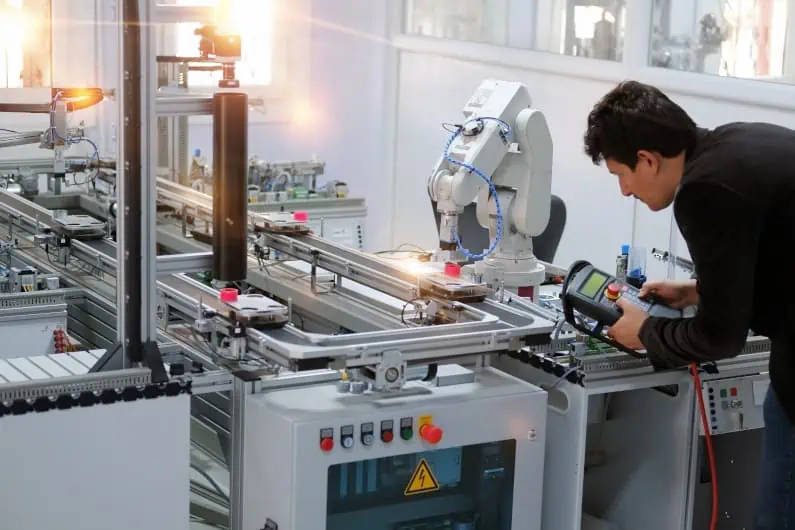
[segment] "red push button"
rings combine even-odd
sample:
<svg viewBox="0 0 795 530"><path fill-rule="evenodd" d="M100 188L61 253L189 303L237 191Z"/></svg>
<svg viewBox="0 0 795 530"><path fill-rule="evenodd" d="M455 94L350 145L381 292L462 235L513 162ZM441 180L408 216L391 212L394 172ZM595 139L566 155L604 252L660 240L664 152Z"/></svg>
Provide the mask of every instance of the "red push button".
<svg viewBox="0 0 795 530"><path fill-rule="evenodd" d="M619 298L621 291L621 285L613 283L608 286L605 292L606 297L611 300L616 300Z"/></svg>
<svg viewBox="0 0 795 530"><path fill-rule="evenodd" d="M427 442L431 444L436 444L440 442L443 436L443 432L442 429L432 424L425 424L420 429L420 437Z"/></svg>
<svg viewBox="0 0 795 530"><path fill-rule="evenodd" d="M383 431L381 435L381 438L384 443L390 443L393 441L394 435L392 431Z"/></svg>
<svg viewBox="0 0 795 530"><path fill-rule="evenodd" d="M325 438L321 440L320 445L321 450L325 452L328 452L332 450L334 446L334 442L332 438Z"/></svg>
<svg viewBox="0 0 795 530"><path fill-rule="evenodd" d="M731 387L730 392L731 397L736 397L738 393L737 388L732 388Z"/></svg>

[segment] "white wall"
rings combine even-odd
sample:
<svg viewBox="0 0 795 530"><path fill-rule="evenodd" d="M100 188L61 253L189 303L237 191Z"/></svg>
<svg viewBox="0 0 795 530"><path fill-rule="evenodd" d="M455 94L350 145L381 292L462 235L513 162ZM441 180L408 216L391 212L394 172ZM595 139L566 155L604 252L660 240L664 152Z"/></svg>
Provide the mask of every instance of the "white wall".
<svg viewBox="0 0 795 530"><path fill-rule="evenodd" d="M390 47L386 42L388 0L312 0L312 15L311 56L305 59L311 62L311 87L307 107L311 113L311 119L295 123L263 123L250 125L249 153L266 160L307 159L314 154L327 162L325 178L348 181L352 195L367 197L368 217L365 233L366 246L376 248L389 236L388 215L391 198L380 190L388 170L382 161L385 99L386 59ZM191 150L197 147L209 155L212 150L212 125L194 124L191 128Z"/></svg>
<svg viewBox="0 0 795 530"><path fill-rule="evenodd" d="M98 78L98 32L93 22L95 18L95 3L102 0L60 0L52 4L53 42L53 63L52 67L53 85L62 87L96 86ZM49 116L45 114L0 114L0 128L25 131L47 129ZM0 102L23 102L46 103L50 101L50 88L44 89L0 89ZM51 153L41 150L35 145L0 149L0 159L12 159L28 157L49 157ZM82 120L89 129L89 136L97 120L96 108L76 112L70 120L70 125L77 126ZM69 154L91 153L91 149L81 145Z"/></svg>
<svg viewBox="0 0 795 530"><path fill-rule="evenodd" d="M400 56L398 123L396 150L394 244L411 243L433 248L438 240L426 189L427 177L444 147L447 134L439 124L460 120L462 108L482 79L491 78L519 81L527 84L536 107L545 111L554 141L553 193L563 197L568 209L568 222L555 262L566 267L575 259L587 259L612 271L621 243L630 243L634 229L636 246L669 248L670 210L652 214L642 203L637 206L637 217L633 225L633 200L621 197L615 178L603 168L595 167L583 153L582 139L587 113L599 97L612 88L615 83L514 69L414 52L402 52ZM728 121L767 121L795 128L795 112L722 102L716 98L687 97L668 92L703 126L712 127ZM665 276L667 267L649 262L649 277ZM685 246L676 232L679 255L688 256ZM600 68L602 63L594 61L593 68Z"/></svg>
<svg viewBox="0 0 795 530"><path fill-rule="evenodd" d="M307 159L314 154L327 162L325 178L347 181L353 195L367 198L368 218L365 234L365 244L377 249L389 236L389 211L392 199L381 189L391 164L384 161L384 116L386 105L386 71L391 45L387 44L389 0L312 0L311 45L309 56L302 59L311 64L311 84L305 104L306 118L295 123L279 122L255 123L250 126L249 153L267 160ZM101 16L109 21L115 20L114 2L103 0L60 0L54 4L54 19L73 26L69 31L56 31L57 40L54 48L55 82L62 86L95 85L99 80L107 86L114 86L118 77L118 59L115 47L116 29L111 23L96 27L86 34L94 19L95 2L99 2ZM89 136L103 139L100 146L103 156L115 155L113 128L117 109L111 101L103 104L102 132L90 128ZM205 119L191 125L190 138L191 151L197 147L212 160L212 127ZM32 130L46 128L47 116L6 115L0 115L0 128ZM48 156L46 152L31 146L0 150L0 157L8 158ZM77 114L71 123L86 118L91 126L95 123L94 109ZM42 102L49 100L48 90L35 95L28 91L22 96ZM102 39L107 45L96 46L97 39ZM8 101L7 97L0 95L0 101Z"/></svg>

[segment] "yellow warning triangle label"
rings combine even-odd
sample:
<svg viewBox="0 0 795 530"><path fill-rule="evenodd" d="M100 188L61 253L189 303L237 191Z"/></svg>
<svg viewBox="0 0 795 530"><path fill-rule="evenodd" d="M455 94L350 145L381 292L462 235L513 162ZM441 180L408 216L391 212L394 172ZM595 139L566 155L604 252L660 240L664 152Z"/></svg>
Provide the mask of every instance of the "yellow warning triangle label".
<svg viewBox="0 0 795 530"><path fill-rule="evenodd" d="M437 491L440 489L439 483L425 459L421 458L404 491L404 495L408 496Z"/></svg>

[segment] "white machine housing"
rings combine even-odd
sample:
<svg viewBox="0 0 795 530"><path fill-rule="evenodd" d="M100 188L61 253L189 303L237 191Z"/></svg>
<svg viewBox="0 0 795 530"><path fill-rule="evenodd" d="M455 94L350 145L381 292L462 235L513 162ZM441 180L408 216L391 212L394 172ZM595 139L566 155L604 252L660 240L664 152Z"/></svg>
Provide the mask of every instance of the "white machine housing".
<svg viewBox="0 0 795 530"><path fill-rule="evenodd" d="M503 281L507 288L540 286L544 279L544 267L534 258L531 238L540 235L548 224L550 212L553 147L550 131L543 113L531 107L532 102L526 86L517 82L485 80L463 109L465 120L462 130L439 160L429 180L429 194L437 203L437 210L441 213L440 242L442 249L449 249L456 243L457 217L477 196L477 218L482 227L489 229L492 243L497 235L497 207L487 182L469 169L458 164L475 167L492 180L497 192L503 218L502 237L493 253L477 264L476 270L487 284ZM501 121L511 129L506 135ZM470 249L477 253L483 249Z"/></svg>
<svg viewBox="0 0 795 530"><path fill-rule="evenodd" d="M339 393L334 384L279 390L247 397L244 445L243 528L277 528L281 530L333 530L337 528L379 530L402 528L401 523L410 524L436 501L449 499L451 495L436 497L423 495L403 497L405 477L393 486L399 490L399 501L386 507L376 516L372 507L346 514L353 517L330 524L327 516L330 469L337 464L360 463L376 468L375 459L422 454L441 484L450 473L449 463L445 470L435 465L433 455L439 450L500 442L515 443L511 511L511 530L536 530L540 529L544 465L547 394L539 388L492 368L476 371L473 381L439 387L430 383L410 382L401 392L391 393L366 392L362 394ZM423 419L444 430L442 439L435 446L423 441L418 432ZM394 427L394 440L385 444L380 435L382 422L392 420ZM408 417L413 421L413 438L404 441L399 428ZM333 432L333 448L325 452L321 447L321 437ZM369 446L364 441L370 422L375 430ZM340 440L344 427L350 436L347 441Z"/></svg>
<svg viewBox="0 0 795 530"><path fill-rule="evenodd" d="M10 530L37 530L48 528L83 530L139 530L143 528L185 530L190 529L190 465L188 448L190 444L190 394L184 393L176 396L75 407L0 417L0 528ZM105 350L92 350L0 360L0 391L21 391L25 383L55 384L84 376Z"/></svg>

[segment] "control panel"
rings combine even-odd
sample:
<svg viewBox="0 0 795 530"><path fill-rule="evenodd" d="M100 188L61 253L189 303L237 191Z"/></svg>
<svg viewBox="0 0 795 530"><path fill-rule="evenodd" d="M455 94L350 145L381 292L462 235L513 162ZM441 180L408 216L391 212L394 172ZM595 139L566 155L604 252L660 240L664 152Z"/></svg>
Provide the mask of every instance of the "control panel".
<svg viewBox="0 0 795 530"><path fill-rule="evenodd" d="M617 304L618 299L627 300L640 307L652 316L656 316L668 318L681 318L683 315L681 311L656 302L652 298L643 299L639 298L639 289L605 272L599 270L586 262L579 262L571 267L561 298L564 304L581 313L585 316L607 326L614 324L622 315L621 311Z"/></svg>
<svg viewBox="0 0 795 530"><path fill-rule="evenodd" d="M738 378L719 379L704 381L701 389L710 425L710 435L717 435L760 428L764 427L763 414L763 404L770 384L768 374L757 374ZM702 425L700 435L704 434Z"/></svg>
<svg viewBox="0 0 795 530"><path fill-rule="evenodd" d="M619 300L626 300L638 306L651 316L667 318L680 318L684 316L682 311L657 302L649 297L640 298L639 289L607 273L597 269L587 261L580 260L573 263L562 286L560 297L565 321L573 328L636 358L645 359L645 354L629 348L607 336L604 328L611 326L622 317L622 311L618 304Z"/></svg>
<svg viewBox="0 0 795 530"><path fill-rule="evenodd" d="M338 430L333 427L325 427L320 429L320 436L319 447L322 452L332 452L335 448L335 440L339 441L340 449L353 449L357 443L365 447L369 447L376 443L376 439L382 444L386 446L392 443L395 438L395 425L399 425L398 430L399 438L405 442L411 442L417 434L420 440L432 446L441 442L444 433L443 429L433 423L433 417L428 415L415 418L410 416L393 419L383 419L378 422L370 421L363 422L357 425L353 424L342 425ZM381 425L376 438L375 425Z"/></svg>

